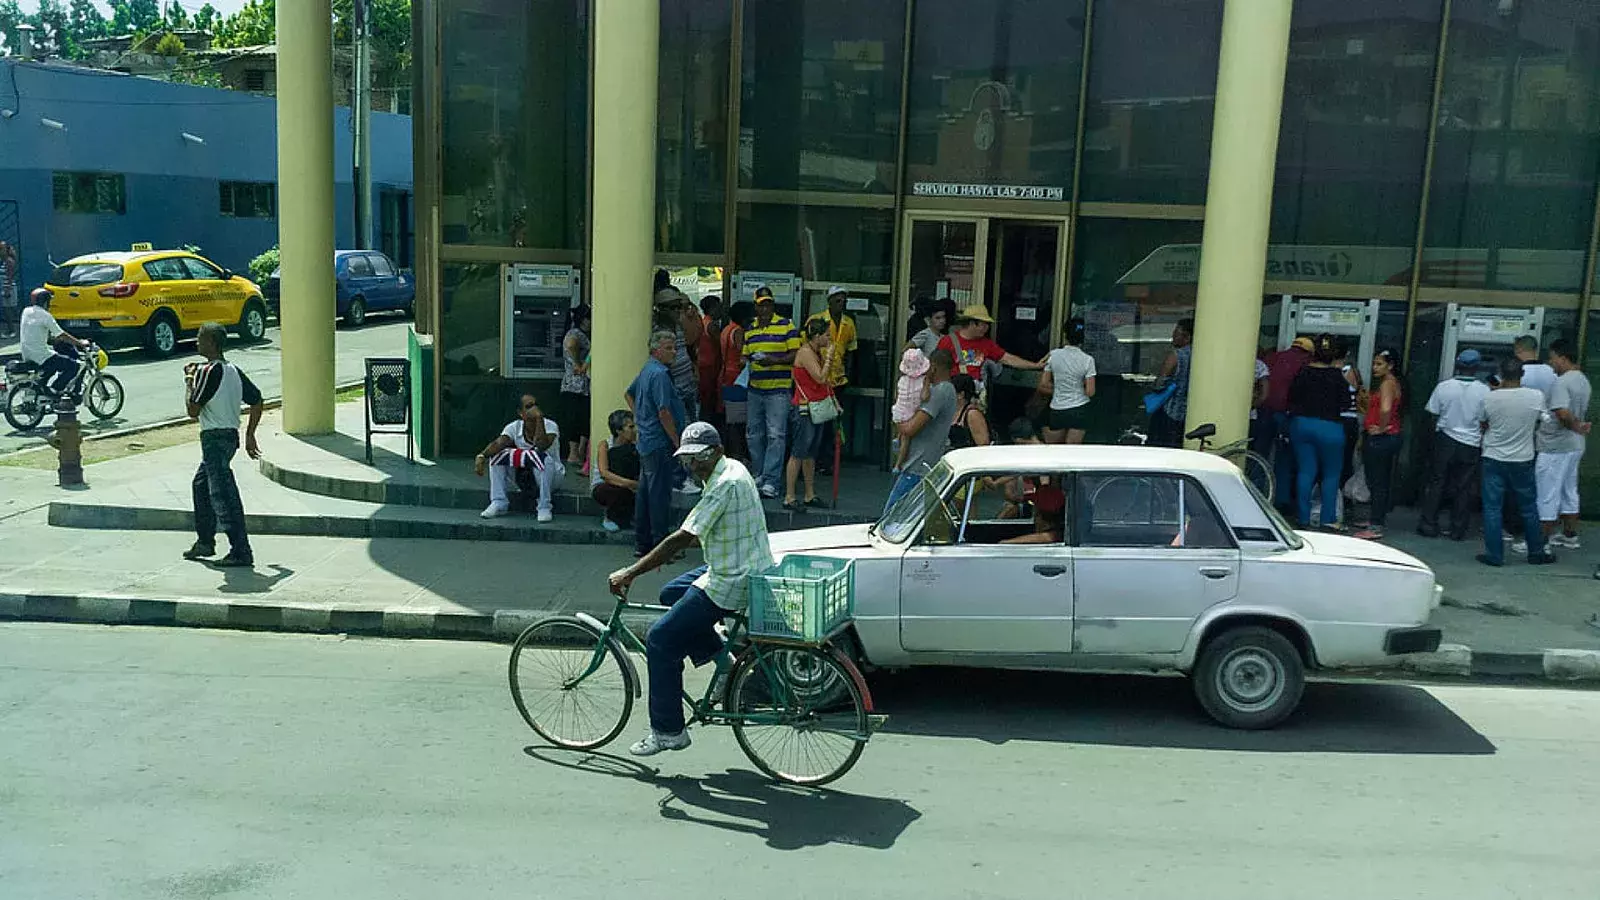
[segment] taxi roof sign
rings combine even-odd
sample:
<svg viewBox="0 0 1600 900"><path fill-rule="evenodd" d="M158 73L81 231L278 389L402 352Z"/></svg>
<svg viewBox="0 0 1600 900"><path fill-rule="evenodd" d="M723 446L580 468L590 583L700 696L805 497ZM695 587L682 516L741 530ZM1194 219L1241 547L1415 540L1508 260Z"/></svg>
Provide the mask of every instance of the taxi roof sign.
<svg viewBox="0 0 1600 900"><path fill-rule="evenodd" d="M146 252L153 251L154 248L152 242L136 242L131 245L130 250L132 252Z"/></svg>

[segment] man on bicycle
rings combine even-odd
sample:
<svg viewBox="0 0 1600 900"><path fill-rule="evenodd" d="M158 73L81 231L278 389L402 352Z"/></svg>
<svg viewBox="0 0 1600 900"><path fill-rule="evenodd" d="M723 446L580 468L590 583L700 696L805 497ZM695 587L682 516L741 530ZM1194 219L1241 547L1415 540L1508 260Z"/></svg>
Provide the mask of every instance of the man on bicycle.
<svg viewBox="0 0 1600 900"><path fill-rule="evenodd" d="M749 577L773 566L764 510L756 483L744 465L723 455L721 436L712 425L698 421L685 428L675 455L703 487L698 503L678 529L631 566L609 576L611 591L623 594L637 577L669 563L679 552L699 542L706 564L674 579L661 590L659 603L670 608L649 630L645 641L650 692L649 701L650 733L630 747L630 754L644 756L689 747L682 697L683 661L686 656L698 667L715 660L718 675L725 675L732 661L715 627L720 620L747 607Z"/></svg>
<svg viewBox="0 0 1600 900"><path fill-rule="evenodd" d="M62 329L49 310L53 295L48 289L38 288L30 294L31 305L22 312L19 325L20 353L23 361L39 365L39 386L49 394L59 395L71 387L79 368L77 353L70 348L86 348L89 342L73 336ZM62 344L69 348L66 353L59 348Z"/></svg>

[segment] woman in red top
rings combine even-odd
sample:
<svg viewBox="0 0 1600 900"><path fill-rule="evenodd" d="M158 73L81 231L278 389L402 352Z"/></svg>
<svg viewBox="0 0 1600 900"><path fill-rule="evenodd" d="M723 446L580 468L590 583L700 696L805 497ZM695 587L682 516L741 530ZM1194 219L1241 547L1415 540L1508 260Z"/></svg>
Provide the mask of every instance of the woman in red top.
<svg viewBox="0 0 1600 900"><path fill-rule="evenodd" d="M1401 423L1404 409L1402 383L1397 355L1392 350L1380 350L1373 358L1372 385L1364 421L1365 434L1362 461L1371 496L1370 525L1353 536L1377 541L1383 537L1386 517L1391 505L1391 489L1394 469L1401 449Z"/></svg>
<svg viewBox="0 0 1600 900"><path fill-rule="evenodd" d="M824 318L806 322L802 335L802 344L796 353L793 368L794 390L788 432L791 442L791 453L787 464L784 509L800 511L809 506L824 506L815 491L815 460L826 429L833 427L833 422L814 423L808 412L808 406L833 396L823 361L830 341L829 324ZM795 497L797 477L803 473L806 494L803 506Z"/></svg>
<svg viewBox="0 0 1600 900"><path fill-rule="evenodd" d="M938 347L950 351L956 362L954 374L966 374L982 385L984 374L983 368L986 361L993 361L1012 368L1038 370L1043 368L1043 362L1027 360L1009 353L988 337L993 320L983 305L972 305L961 310L955 325L939 342Z"/></svg>
<svg viewBox="0 0 1600 900"><path fill-rule="evenodd" d="M719 405L726 426L723 437L728 455L741 460L749 460L747 435L745 426L747 422L747 388L736 383L744 368L743 352L745 331L753 324L755 313L753 304L748 301L737 301L730 307L727 324L722 328L719 338Z"/></svg>
<svg viewBox="0 0 1600 900"><path fill-rule="evenodd" d="M722 301L718 295L708 295L700 303L702 327L695 354L701 411L708 421L719 424L716 420L722 411L719 379L721 372L720 336L723 312Z"/></svg>

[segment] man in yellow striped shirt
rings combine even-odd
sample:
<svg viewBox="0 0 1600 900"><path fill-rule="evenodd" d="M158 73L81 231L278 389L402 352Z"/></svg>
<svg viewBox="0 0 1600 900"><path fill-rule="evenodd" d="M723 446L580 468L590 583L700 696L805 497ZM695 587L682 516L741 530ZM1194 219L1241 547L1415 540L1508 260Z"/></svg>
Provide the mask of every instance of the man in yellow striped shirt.
<svg viewBox="0 0 1600 900"><path fill-rule="evenodd" d="M771 290L764 285L756 289L755 298L757 318L754 326L746 331L743 353L750 367L747 432L753 472L762 497L772 500L778 496L786 450L787 427L793 388L792 365L801 341L792 321L777 316L775 300Z"/></svg>

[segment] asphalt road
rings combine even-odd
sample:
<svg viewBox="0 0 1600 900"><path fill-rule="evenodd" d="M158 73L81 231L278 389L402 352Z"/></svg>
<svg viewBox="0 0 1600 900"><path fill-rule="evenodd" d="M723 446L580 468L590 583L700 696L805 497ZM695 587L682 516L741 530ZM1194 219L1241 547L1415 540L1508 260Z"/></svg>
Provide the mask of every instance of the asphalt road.
<svg viewBox="0 0 1600 900"><path fill-rule="evenodd" d="M198 359L192 340L180 344L178 353L166 360L157 360L141 349L112 351L109 372L122 381L127 399L119 416L100 422L83 412L84 430L88 435L162 421L184 416L182 368L185 364ZM384 316L377 316L358 330L341 327L336 331L336 378L341 382L357 380L364 376L364 358L375 356L405 356L407 321ZM270 400L281 395L280 336L278 327L270 327L265 342L255 345L232 345L226 355L241 367ZM54 419L49 417L33 433L19 433L0 418L0 455L44 444ZM14 345L0 348L0 358L9 358L16 352Z"/></svg>
<svg viewBox="0 0 1600 900"><path fill-rule="evenodd" d="M878 677L873 686L890 719L855 770L828 792L778 788L757 777L724 730L697 730L693 748L638 764L622 749L645 725L639 709L612 757L545 749L518 718L506 694L502 645L12 623L0 629L0 895L9 898L619 898L1144 898L1477 898L1593 896L1600 865L1591 824L1600 802L1600 691L1350 683L1312 685L1302 714L1273 733L1232 733L1203 722L1179 680L950 673Z"/></svg>

